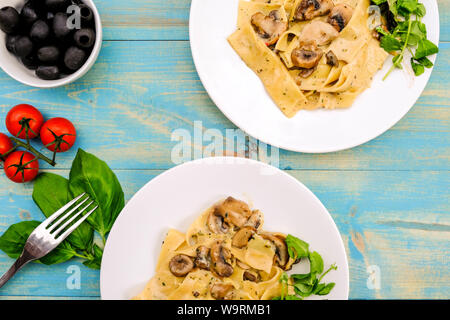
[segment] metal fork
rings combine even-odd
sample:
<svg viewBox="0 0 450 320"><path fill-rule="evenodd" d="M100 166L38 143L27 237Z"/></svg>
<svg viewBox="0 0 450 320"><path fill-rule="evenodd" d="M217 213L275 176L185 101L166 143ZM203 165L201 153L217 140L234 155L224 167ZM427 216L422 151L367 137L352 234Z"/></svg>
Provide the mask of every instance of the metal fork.
<svg viewBox="0 0 450 320"><path fill-rule="evenodd" d="M87 193L83 193L68 203L43 222L32 232L27 240L21 255L12 266L0 279L0 288L20 270L24 266L30 262L41 258L45 256L53 250L62 242L92 214L99 206L96 206L66 230L64 230L95 202L92 201L80 210L77 210L89 200L89 195L78 204L76 202L83 198ZM70 208L75 204L73 208ZM70 210L66 213L69 208ZM70 217L73 213L74 215Z"/></svg>

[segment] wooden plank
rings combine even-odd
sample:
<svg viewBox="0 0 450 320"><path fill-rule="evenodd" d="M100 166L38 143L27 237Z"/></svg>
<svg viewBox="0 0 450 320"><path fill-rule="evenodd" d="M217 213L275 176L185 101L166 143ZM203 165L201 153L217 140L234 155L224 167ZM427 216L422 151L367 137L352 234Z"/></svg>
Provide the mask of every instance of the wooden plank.
<svg viewBox="0 0 450 320"><path fill-rule="evenodd" d="M96 0L96 4L100 12L104 26L104 36L105 40L188 40L189 13L191 0L167 0L163 1L157 0L129 0L125 1L119 0ZM438 0L441 28L441 41L450 41L450 18L448 14L450 7L450 3L446 0Z"/></svg>
<svg viewBox="0 0 450 320"><path fill-rule="evenodd" d="M349 259L351 277L351 286L350 297L356 299L379 298L448 298L450 275L448 267L449 257L445 254L450 248L449 236L450 228L449 208L450 172L412 171L378 171L324 171L320 170L304 171L288 171L312 190L330 211L342 235ZM71 262L53 267L32 265L24 269L4 288L0 291L0 296L41 296L96 297L99 293L98 272L88 269L76 262ZM11 224L26 219L38 219L42 216L31 200L31 185L22 186L14 185L1 176L0 181L0 196L3 206L0 215L0 234ZM162 171L152 170L116 170L128 199L147 182ZM73 264L81 267L82 283L80 290L69 290L66 286L67 276L67 267ZM376 265L380 268L381 286L380 290L370 290L367 286L367 267ZM12 261L0 252L0 272L6 271ZM52 170L57 173L67 175L67 170Z"/></svg>
<svg viewBox="0 0 450 320"><path fill-rule="evenodd" d="M22 85L0 72L0 111L4 116L11 106L20 103L30 103L40 108L46 117L62 116L71 119L79 131L78 147L97 152L116 169L166 169L172 167L171 150L179 142L170 140L175 129L187 129L193 137L194 122L200 120L205 129L218 129L225 135L226 130L235 128L212 102L203 88L191 59L188 42L106 42L98 62L86 77L66 87L48 90L32 88ZM335 169L350 170L358 168L368 170L445 170L449 169L450 117L448 82L450 71L450 44L442 43L436 67L425 92L409 114L392 129L372 142L351 150L332 154L308 155L284 151L280 151L280 166L284 169ZM58 156L59 168L70 168L73 152ZM4 121L0 119L0 131L5 132ZM226 154L233 154L234 150L227 150Z"/></svg>

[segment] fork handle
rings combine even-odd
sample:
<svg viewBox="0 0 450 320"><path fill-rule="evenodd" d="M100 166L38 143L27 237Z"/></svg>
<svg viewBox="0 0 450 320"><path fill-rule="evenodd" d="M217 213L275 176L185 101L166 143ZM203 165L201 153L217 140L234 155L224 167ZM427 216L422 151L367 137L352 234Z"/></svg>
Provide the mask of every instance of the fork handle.
<svg viewBox="0 0 450 320"><path fill-rule="evenodd" d="M24 266L30 262L34 260L30 255L28 252L24 251L11 267L0 279L0 288L4 286L4 284L8 281Z"/></svg>

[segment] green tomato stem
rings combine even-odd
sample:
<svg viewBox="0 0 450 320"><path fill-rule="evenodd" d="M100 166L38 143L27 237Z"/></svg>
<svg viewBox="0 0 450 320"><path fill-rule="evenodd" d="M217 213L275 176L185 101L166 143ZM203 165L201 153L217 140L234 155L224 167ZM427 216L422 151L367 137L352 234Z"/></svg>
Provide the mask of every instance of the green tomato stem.
<svg viewBox="0 0 450 320"><path fill-rule="evenodd" d="M32 147L30 143L25 143L18 139L14 137L10 137L14 142L16 145L16 149L18 145L20 147L21 147L29 151L34 154L37 158L42 160L54 167L56 165L55 161L53 161L49 158L44 155L33 147Z"/></svg>

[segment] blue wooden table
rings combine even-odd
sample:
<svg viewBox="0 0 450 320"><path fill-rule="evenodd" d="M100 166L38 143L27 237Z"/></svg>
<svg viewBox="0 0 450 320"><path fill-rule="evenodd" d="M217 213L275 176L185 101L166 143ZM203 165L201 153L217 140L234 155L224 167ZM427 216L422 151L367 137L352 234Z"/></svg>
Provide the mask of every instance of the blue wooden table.
<svg viewBox="0 0 450 320"><path fill-rule="evenodd" d="M350 297L354 299L393 298L450 298L450 204L450 89L450 1L439 0L441 31L440 51L432 77L423 95L407 116L388 132L371 142L351 150L323 155L312 155L280 151L280 167L304 183L319 197L335 219L343 238L349 259L351 281ZM79 138L73 150L60 156L57 168L43 167L48 171L67 175L77 147L81 147L105 160L113 168L124 188L127 200L150 179L175 165L171 160L171 150L177 142L171 140L172 132L179 127L193 131L194 121L202 121L204 128L216 128L222 131L235 128L221 113L207 95L195 71L188 42L188 21L190 0L95 0L105 25L103 49L95 66L84 78L63 88L45 90L23 86L0 71L0 131L5 132L4 118L11 106L21 103L29 103L38 107L46 117L62 116L73 120L79 132ZM64 264L50 267L35 264L28 266L0 291L0 299L29 298L99 298L99 272L86 268L77 259ZM43 218L31 198L32 184L15 185L0 174L0 234L10 225L23 220ZM80 267L81 287L67 286L73 267ZM0 272L5 272L13 261L0 252ZM373 271L379 277L380 287L368 286L368 278Z"/></svg>

